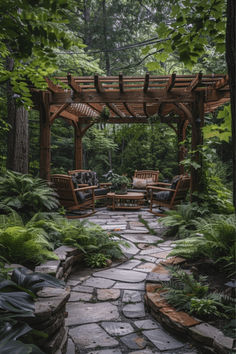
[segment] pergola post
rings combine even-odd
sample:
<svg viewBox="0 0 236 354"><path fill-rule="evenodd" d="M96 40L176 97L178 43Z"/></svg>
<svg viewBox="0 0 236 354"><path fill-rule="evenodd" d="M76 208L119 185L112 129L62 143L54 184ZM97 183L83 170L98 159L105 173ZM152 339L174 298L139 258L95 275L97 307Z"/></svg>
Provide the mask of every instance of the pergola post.
<svg viewBox="0 0 236 354"><path fill-rule="evenodd" d="M74 150L75 168L76 169L82 169L83 167L83 157L82 140L82 135L81 128L75 124L74 125L74 135L75 141Z"/></svg>
<svg viewBox="0 0 236 354"><path fill-rule="evenodd" d="M40 105L39 103L40 109L40 163L40 177L47 180L50 180L50 166L51 158L50 143L51 139L50 118L50 93L48 92L41 92L40 95Z"/></svg>
<svg viewBox="0 0 236 354"><path fill-rule="evenodd" d="M195 92L195 97L193 105L192 114L193 118L192 125L192 150L193 152L192 161L195 162L200 165L200 168L196 169L192 167L191 170L191 192L193 192L197 190L200 190L200 181L202 173L202 160L201 155L198 149L198 146L202 145L203 141L202 132L201 130L204 124L204 102L205 96L204 92Z"/></svg>
<svg viewBox="0 0 236 354"><path fill-rule="evenodd" d="M186 149L183 143L186 137L186 130L188 123L188 121L186 120L182 120L178 122L177 132L178 130L178 156L179 172L180 174L184 174L184 164L183 166L180 162L184 160L186 153Z"/></svg>

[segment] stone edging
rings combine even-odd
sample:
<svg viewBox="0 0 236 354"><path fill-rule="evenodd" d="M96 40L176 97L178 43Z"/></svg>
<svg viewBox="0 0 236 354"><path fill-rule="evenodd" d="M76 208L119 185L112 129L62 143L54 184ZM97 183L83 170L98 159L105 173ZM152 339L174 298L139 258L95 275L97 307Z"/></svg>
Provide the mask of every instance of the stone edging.
<svg viewBox="0 0 236 354"><path fill-rule="evenodd" d="M62 288L52 288L46 287L37 293L38 297L35 304L35 317L27 322L34 328L42 331L48 335L46 339L39 337L34 338L34 343L47 353L50 354L64 354L66 350L68 334L68 331L65 326L66 310L66 305L70 295L70 288L60 289ZM48 261L36 267L34 271L52 275L59 279L66 280L74 269L83 259L83 253L76 248L67 246L62 246L54 250L54 253L58 256L58 260Z"/></svg>
<svg viewBox="0 0 236 354"><path fill-rule="evenodd" d="M170 279L168 272L160 263L149 274L146 281L146 287L145 302L149 311L154 318L172 331L182 335L184 334L200 344L207 350L212 353L227 354L236 350L234 340L233 338L225 336L220 330L213 326L189 315L181 311L176 311L173 307L169 305L161 295L160 290L158 293L156 290L162 288L161 282L166 281ZM167 261L170 265L171 258ZM162 262L163 266L165 262Z"/></svg>

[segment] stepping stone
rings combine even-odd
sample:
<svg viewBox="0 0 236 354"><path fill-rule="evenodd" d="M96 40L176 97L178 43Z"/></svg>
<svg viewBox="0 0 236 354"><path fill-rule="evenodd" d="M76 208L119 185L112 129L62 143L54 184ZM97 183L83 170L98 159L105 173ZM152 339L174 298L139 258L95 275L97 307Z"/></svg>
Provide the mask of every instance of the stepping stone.
<svg viewBox="0 0 236 354"><path fill-rule="evenodd" d="M131 283L117 282L114 286L113 288L121 289L134 290L145 290L145 284L144 282L140 283Z"/></svg>
<svg viewBox="0 0 236 354"><path fill-rule="evenodd" d="M116 231L120 230L124 230L126 229L126 225L116 225L112 224L114 225L110 224L112 225L101 225L103 230Z"/></svg>
<svg viewBox="0 0 236 354"><path fill-rule="evenodd" d="M72 290L69 300L69 302L82 301L90 301L92 299L93 295L88 293L73 292Z"/></svg>
<svg viewBox="0 0 236 354"><path fill-rule="evenodd" d="M136 260L130 260L127 262L125 262L116 268L128 269L130 270L134 268L141 263L140 261Z"/></svg>
<svg viewBox="0 0 236 354"><path fill-rule="evenodd" d="M89 324L81 326L80 326L69 330L69 334L72 339L76 345L81 351L86 349L99 347L105 347L116 346L119 344L118 341L108 335L99 325L95 324Z"/></svg>
<svg viewBox="0 0 236 354"><path fill-rule="evenodd" d="M100 301L117 300L120 296L120 290L118 289L98 289L97 292L97 299Z"/></svg>
<svg viewBox="0 0 236 354"><path fill-rule="evenodd" d="M132 326L128 323L124 322L102 322L101 324L108 334L117 336L121 336L129 334L135 332L135 331Z"/></svg>
<svg viewBox="0 0 236 354"><path fill-rule="evenodd" d="M153 254L153 256L155 256L157 258L166 259L169 254L171 250L165 251L161 250L163 251Z"/></svg>
<svg viewBox="0 0 236 354"><path fill-rule="evenodd" d="M127 245L121 243L120 245L119 245L122 251L125 255L135 255L140 251L134 244L130 242L125 240L125 242Z"/></svg>
<svg viewBox="0 0 236 354"><path fill-rule="evenodd" d="M155 258L159 257L157 255L158 251L159 253L164 251L160 248L155 246L151 246L147 248L146 249L141 251L140 254L141 255L151 255L153 257L157 257Z"/></svg>
<svg viewBox="0 0 236 354"><path fill-rule="evenodd" d="M145 320L135 321L134 323L138 328L143 329L153 329L160 328L160 325L158 323L148 319L149 320Z"/></svg>
<svg viewBox="0 0 236 354"><path fill-rule="evenodd" d="M146 262L148 263L144 263L135 268L134 270L138 271L142 271L147 273L153 271L151 270L155 267L155 263L154 263Z"/></svg>
<svg viewBox="0 0 236 354"><path fill-rule="evenodd" d="M123 234L123 237L128 240L134 243L145 243L152 244L156 242L161 239L157 236L152 236L146 233L140 234L130 234L127 232Z"/></svg>
<svg viewBox="0 0 236 354"><path fill-rule="evenodd" d="M143 274L143 273L131 270L127 270L115 268L111 268L106 270L97 272L92 275L95 277L100 277L100 279L104 278L109 279L120 281L124 280L127 282L132 283L144 281L146 278L146 274Z"/></svg>
<svg viewBox="0 0 236 354"><path fill-rule="evenodd" d="M141 294L139 291L125 290L123 295L122 302L125 303L133 303L140 302L142 301Z"/></svg>
<svg viewBox="0 0 236 354"><path fill-rule="evenodd" d="M148 273L147 277L146 282L150 282L157 283L166 282L170 281L171 277L171 275L169 274L160 274L153 272L149 272L151 273Z"/></svg>
<svg viewBox="0 0 236 354"><path fill-rule="evenodd" d="M181 342L177 340L171 336L165 331L162 329L161 328L157 329L148 331L143 331L143 333L160 351L169 350L181 348L185 345Z"/></svg>
<svg viewBox="0 0 236 354"><path fill-rule="evenodd" d="M91 351L87 354L122 354L122 352L118 349L110 349L106 350ZM70 353L65 353L68 354Z"/></svg>
<svg viewBox="0 0 236 354"><path fill-rule="evenodd" d="M151 350L145 349L147 350L135 351L129 352L129 354L153 354L155 353ZM157 353L156 351L155 354ZM164 353L167 354L169 353ZM171 353L174 354L176 353Z"/></svg>
<svg viewBox="0 0 236 354"><path fill-rule="evenodd" d="M112 304L108 302L96 303L82 303L84 302L76 303L71 302L67 304L66 309L68 313L68 317L66 320L67 327L68 326L84 324L92 322L98 322L108 320L117 320L119 317L118 308Z"/></svg>
<svg viewBox="0 0 236 354"><path fill-rule="evenodd" d="M143 317L145 316L145 312L144 305L141 301L140 303L132 304L125 305L123 308L123 314L128 318L136 318Z"/></svg>
<svg viewBox="0 0 236 354"><path fill-rule="evenodd" d="M94 288L85 286L79 285L75 287L74 286L73 291L75 291L87 293L93 293Z"/></svg>
<svg viewBox="0 0 236 354"><path fill-rule="evenodd" d="M139 260L153 263L156 262L156 258L154 257L142 255L143 256L136 255L138 256L134 256L135 259L139 259Z"/></svg>
<svg viewBox="0 0 236 354"><path fill-rule="evenodd" d="M126 336L120 338L121 341L130 349L141 349L145 348L146 344L147 344L146 340L142 337L134 333L135 334L130 334Z"/></svg>
<svg viewBox="0 0 236 354"><path fill-rule="evenodd" d="M115 282L112 280L107 279L107 280L103 278L97 278L91 277L82 283L84 284L82 285L86 286L90 286L96 288L111 288L114 284Z"/></svg>

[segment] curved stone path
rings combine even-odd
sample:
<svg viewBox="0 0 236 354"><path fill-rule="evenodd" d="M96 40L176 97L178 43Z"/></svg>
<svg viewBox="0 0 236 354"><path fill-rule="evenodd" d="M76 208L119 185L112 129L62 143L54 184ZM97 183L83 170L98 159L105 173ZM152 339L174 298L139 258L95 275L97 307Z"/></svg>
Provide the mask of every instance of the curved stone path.
<svg viewBox="0 0 236 354"><path fill-rule="evenodd" d="M184 338L178 338L168 332L145 311L144 300L145 281L150 271L161 261L166 258L171 249L171 241L162 242L161 235L161 226L158 222L156 217L145 210L139 211L119 211L112 212L103 208L87 220L100 225L106 230L118 232L128 244L122 246L124 254L128 257L128 261L116 264L109 268L97 271L87 270L82 270L75 273L69 278L67 283L71 288L71 296L67 306L68 316L66 322L68 327L69 335L67 354L83 353L96 354L119 354L123 353L132 354L138 353L143 354L159 353L172 354L196 354L202 352L195 348ZM149 226L156 231L159 236L149 234L147 228L138 220L138 215L148 222Z"/></svg>

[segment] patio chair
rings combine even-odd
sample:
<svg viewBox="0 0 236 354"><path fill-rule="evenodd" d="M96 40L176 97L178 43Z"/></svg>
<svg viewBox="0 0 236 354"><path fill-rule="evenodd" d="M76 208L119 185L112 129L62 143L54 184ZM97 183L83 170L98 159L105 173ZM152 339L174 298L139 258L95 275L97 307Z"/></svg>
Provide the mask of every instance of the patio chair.
<svg viewBox="0 0 236 354"><path fill-rule="evenodd" d="M171 183L163 183L159 182L157 186L148 186L147 188L150 192L150 207L149 211L154 214L160 216L164 216L164 214L160 212L153 212L153 206L156 205L159 207L165 207L171 209L173 209L175 205L179 204L184 201L187 195L190 185L190 177L186 175L178 175L173 178Z"/></svg>
<svg viewBox="0 0 236 354"><path fill-rule="evenodd" d="M78 187L93 186L95 185L96 187L94 190L95 200L103 199L106 198L107 193L111 191L110 190L111 183L100 183L97 177L97 176L96 172L89 170L77 169L79 170L72 170L67 173L71 176L74 183L77 183Z"/></svg>
<svg viewBox="0 0 236 354"><path fill-rule="evenodd" d="M159 172L157 169L156 171L152 170L137 170L134 172L132 188L127 190L130 191L141 192L145 194L146 196L147 192L147 189L146 189L148 185L157 185L159 176Z"/></svg>
<svg viewBox="0 0 236 354"><path fill-rule="evenodd" d="M95 199L94 190L98 186L87 186L76 188L72 180L72 176L65 175L59 174L51 175L51 180L52 186L58 194L61 205L66 209L67 213L67 218L77 218L86 217L95 213ZM84 211L89 209L93 210L86 213L77 213L77 211Z"/></svg>

